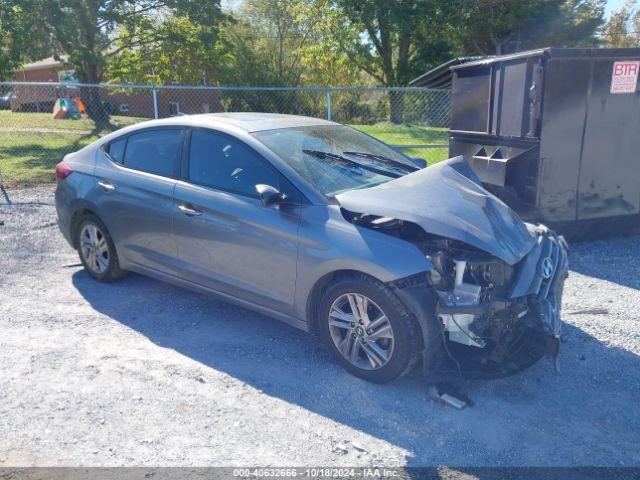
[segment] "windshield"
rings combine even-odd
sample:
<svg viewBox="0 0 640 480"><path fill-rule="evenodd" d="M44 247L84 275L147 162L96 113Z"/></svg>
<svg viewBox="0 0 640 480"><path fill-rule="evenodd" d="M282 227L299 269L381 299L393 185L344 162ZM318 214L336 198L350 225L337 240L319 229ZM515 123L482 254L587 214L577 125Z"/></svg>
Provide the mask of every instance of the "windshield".
<svg viewBox="0 0 640 480"><path fill-rule="evenodd" d="M310 126L269 130L254 132L254 136L285 161L323 194L330 197L349 190L377 185L399 177L418 169L408 158L382 143L352 128L340 125L318 125Z"/></svg>

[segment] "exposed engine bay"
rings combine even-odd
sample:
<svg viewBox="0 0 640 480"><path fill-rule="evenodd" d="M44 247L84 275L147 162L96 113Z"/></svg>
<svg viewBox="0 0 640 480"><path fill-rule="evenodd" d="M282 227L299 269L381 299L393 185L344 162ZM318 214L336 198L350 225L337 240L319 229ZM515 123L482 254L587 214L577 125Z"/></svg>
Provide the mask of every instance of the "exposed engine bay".
<svg viewBox="0 0 640 480"><path fill-rule="evenodd" d="M513 264L461 241L430 234L413 222L382 216L353 213L343 209L343 215L352 223L409 241L417 246L433 266L422 278L413 279L435 294L435 315L442 333L443 355L436 368L439 372L456 371L463 375L488 377L508 375L526 368L546 354L554 359L556 370L561 325L560 312L562 290L568 270L568 249L565 240L543 226L526 225L534 241L528 252Z"/></svg>

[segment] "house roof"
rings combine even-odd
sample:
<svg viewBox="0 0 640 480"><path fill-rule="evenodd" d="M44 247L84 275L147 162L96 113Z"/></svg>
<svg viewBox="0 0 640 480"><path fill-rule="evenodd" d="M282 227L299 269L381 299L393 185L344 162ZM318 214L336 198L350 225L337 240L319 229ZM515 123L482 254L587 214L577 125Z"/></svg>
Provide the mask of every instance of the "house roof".
<svg viewBox="0 0 640 480"><path fill-rule="evenodd" d="M28 71L46 69L50 69L64 66L64 62L68 61L68 55L60 55L60 60L56 60L53 56L30 63L24 64L20 70L24 71Z"/></svg>

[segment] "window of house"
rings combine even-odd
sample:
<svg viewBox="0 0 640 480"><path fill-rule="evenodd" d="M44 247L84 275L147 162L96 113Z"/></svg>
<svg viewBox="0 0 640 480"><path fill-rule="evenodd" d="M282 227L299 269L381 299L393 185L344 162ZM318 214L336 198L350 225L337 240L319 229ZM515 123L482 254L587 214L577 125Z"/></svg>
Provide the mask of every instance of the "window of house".
<svg viewBox="0 0 640 480"><path fill-rule="evenodd" d="M146 131L128 136L124 159L124 165L130 168L167 177L176 177L179 171L179 160L178 156L182 131L181 129L160 129Z"/></svg>

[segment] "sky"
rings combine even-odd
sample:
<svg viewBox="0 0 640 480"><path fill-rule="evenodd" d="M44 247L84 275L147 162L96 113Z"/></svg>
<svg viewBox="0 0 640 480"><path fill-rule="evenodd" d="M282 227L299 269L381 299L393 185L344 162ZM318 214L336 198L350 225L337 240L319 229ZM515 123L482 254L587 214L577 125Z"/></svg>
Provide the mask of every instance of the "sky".
<svg viewBox="0 0 640 480"><path fill-rule="evenodd" d="M624 5L625 1L626 0L608 0L605 9L605 15L608 19L611 13L612 12L618 10Z"/></svg>
<svg viewBox="0 0 640 480"><path fill-rule="evenodd" d="M241 0L221 0L221 6L223 10L227 11L237 9L241 2Z"/></svg>

